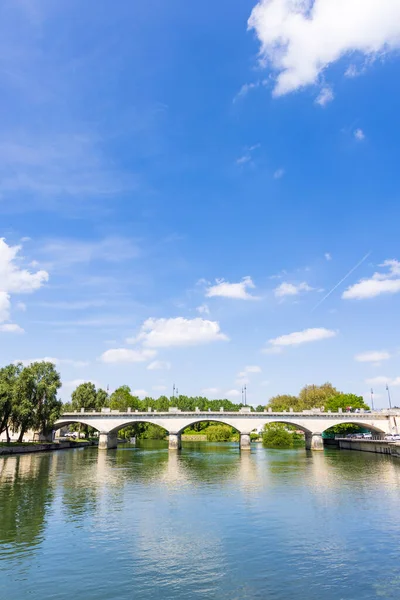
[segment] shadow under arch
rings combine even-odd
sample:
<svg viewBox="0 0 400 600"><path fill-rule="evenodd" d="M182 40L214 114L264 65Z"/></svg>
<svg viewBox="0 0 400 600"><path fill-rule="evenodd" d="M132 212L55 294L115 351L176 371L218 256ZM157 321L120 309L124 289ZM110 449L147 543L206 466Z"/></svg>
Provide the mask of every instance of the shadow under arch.
<svg viewBox="0 0 400 600"><path fill-rule="evenodd" d="M276 419L278 420L274 420L268 421L264 424L266 425L279 424L288 425L292 426L306 434L312 434L312 431L309 429L292 421L288 421L283 419Z"/></svg>
<svg viewBox="0 0 400 600"><path fill-rule="evenodd" d="M330 433L333 428L337 426L345 425L349 425L356 428L369 430L372 433L381 436L385 436L387 432L379 428L375 425L369 424L371 423L352 421L347 420L338 423L322 430L321 429L321 434Z"/></svg>
<svg viewBox="0 0 400 600"><path fill-rule="evenodd" d="M52 427L53 431L56 431L65 427L68 427L69 425L78 424L88 426L96 430L96 431L100 431L100 429L99 428L94 426L92 421L86 419L82 419L76 418L78 419L67 419L63 420L59 419L58 420Z"/></svg>
<svg viewBox="0 0 400 600"><path fill-rule="evenodd" d="M170 434L168 430L165 426L166 425L165 421L161 421L156 419L148 419L144 418L142 419L135 419L119 424L112 429L107 432L110 434L114 434L118 433L121 429L127 429L136 425L142 425L144 424L156 426L164 430L166 435Z"/></svg>
<svg viewBox="0 0 400 600"><path fill-rule="evenodd" d="M197 418L189 422L186 422L176 434L181 434L184 430L197 424L206 422L210 425L224 425L230 427L235 430L235 432L239 434L241 433L239 429L227 419L226 420L222 419L224 418L216 420L215 416L213 417L206 417L202 416L201 418Z"/></svg>

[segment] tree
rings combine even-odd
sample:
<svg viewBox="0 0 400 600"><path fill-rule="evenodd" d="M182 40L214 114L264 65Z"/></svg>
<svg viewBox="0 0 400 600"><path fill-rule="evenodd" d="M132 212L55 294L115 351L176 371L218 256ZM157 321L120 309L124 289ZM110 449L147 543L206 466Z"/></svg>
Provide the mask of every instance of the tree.
<svg viewBox="0 0 400 600"><path fill-rule="evenodd" d="M328 400L337 395L342 394L330 383L328 382L321 385L305 385L299 394L299 400L303 410L308 410L314 408L319 408L326 407Z"/></svg>
<svg viewBox="0 0 400 600"><path fill-rule="evenodd" d="M265 426L262 435L263 445L266 447L292 447L294 443L293 433L288 432L284 424L278 423L272 423Z"/></svg>
<svg viewBox="0 0 400 600"><path fill-rule="evenodd" d="M104 390L101 388L99 388L96 393L96 411L101 411L101 409L107 406L109 401L108 393Z"/></svg>
<svg viewBox="0 0 400 600"><path fill-rule="evenodd" d="M14 404L15 392L15 385L17 380L20 375L23 368L21 363L15 365L11 364L5 367L0 369L0 434L4 431L6 431L7 442L10 443L9 427Z"/></svg>
<svg viewBox="0 0 400 600"><path fill-rule="evenodd" d="M71 397L72 403L72 407L74 411L79 411L83 408L85 410L92 411L96 410L97 396L96 388L94 384L90 382L86 382L79 385L72 393Z"/></svg>
<svg viewBox="0 0 400 600"><path fill-rule="evenodd" d="M23 369L15 383L13 409L11 418L14 429L19 429L20 433L18 441L21 442L26 431L30 428L34 429L45 435L49 434L56 419L60 416L62 409L62 402L57 399L57 394L61 384L60 376L53 363L44 361L33 363Z"/></svg>
<svg viewBox="0 0 400 600"><path fill-rule="evenodd" d="M207 437L207 441L216 442L225 442L230 440L232 435L232 428L227 425L221 424L219 425L210 425L205 431Z"/></svg>
<svg viewBox="0 0 400 600"><path fill-rule="evenodd" d="M354 394L338 394L328 400L325 406L325 410L330 410L333 412L337 412L339 408L344 409L350 407L353 409L363 409L368 410L369 406L364 402L363 396L358 396Z"/></svg>
<svg viewBox="0 0 400 600"><path fill-rule="evenodd" d="M267 408L271 408L273 412L281 412L285 410L288 411L291 407L295 411L302 410L298 396L284 395L278 395L271 398L267 404Z"/></svg>

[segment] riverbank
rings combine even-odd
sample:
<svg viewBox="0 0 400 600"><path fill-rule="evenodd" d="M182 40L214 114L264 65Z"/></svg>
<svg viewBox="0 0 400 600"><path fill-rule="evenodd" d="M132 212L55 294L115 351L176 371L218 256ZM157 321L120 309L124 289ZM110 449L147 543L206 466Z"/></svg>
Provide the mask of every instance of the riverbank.
<svg viewBox="0 0 400 600"><path fill-rule="evenodd" d="M20 444L13 442L9 444L4 443L0 444L0 456L7 455L21 454L37 452L47 452L67 449L87 447L95 444L89 441L82 441L77 442L73 441L64 441L56 443L26 443Z"/></svg>

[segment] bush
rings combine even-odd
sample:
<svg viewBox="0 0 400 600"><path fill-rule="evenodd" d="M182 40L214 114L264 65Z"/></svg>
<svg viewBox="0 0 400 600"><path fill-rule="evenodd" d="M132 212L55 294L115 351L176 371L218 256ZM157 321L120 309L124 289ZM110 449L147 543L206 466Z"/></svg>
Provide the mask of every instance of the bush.
<svg viewBox="0 0 400 600"><path fill-rule="evenodd" d="M273 423L265 426L262 436L263 444L266 447L276 447L274 448L292 447L294 443L293 434L287 431L284 425L277 423Z"/></svg>
<svg viewBox="0 0 400 600"><path fill-rule="evenodd" d="M207 441L218 442L223 442L230 441L232 436L232 428L226 425L210 425L204 432L207 436Z"/></svg>

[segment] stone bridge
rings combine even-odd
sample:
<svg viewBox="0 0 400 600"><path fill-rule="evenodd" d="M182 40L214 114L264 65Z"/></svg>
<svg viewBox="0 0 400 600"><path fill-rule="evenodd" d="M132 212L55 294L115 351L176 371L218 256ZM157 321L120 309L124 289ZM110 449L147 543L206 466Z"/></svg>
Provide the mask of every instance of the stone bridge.
<svg viewBox="0 0 400 600"><path fill-rule="evenodd" d="M245 450L250 450L250 433L263 427L269 423L281 423L293 425L305 433L306 449L313 450L323 450L323 444L322 433L334 425L351 424L362 426L370 430L376 436L400 432L400 410L349 413L345 412L323 412L314 410L299 412L273 412L269 411L259 412L250 412L250 409L243 408L236 412L228 412L221 410L217 412L195 410L191 412L187 412L171 409L167 412L158 412L154 411L140 412L128 410L124 412L108 409L104 409L100 412L88 412L83 409L79 412L67 412L54 424L56 429L75 423L91 426L99 432L99 449L109 449L117 447L117 435L119 430L137 423L150 423L164 428L169 433L169 449L174 450L181 448L181 434L184 429L197 423L206 421L219 423L228 425L236 429L240 435L240 449Z"/></svg>

